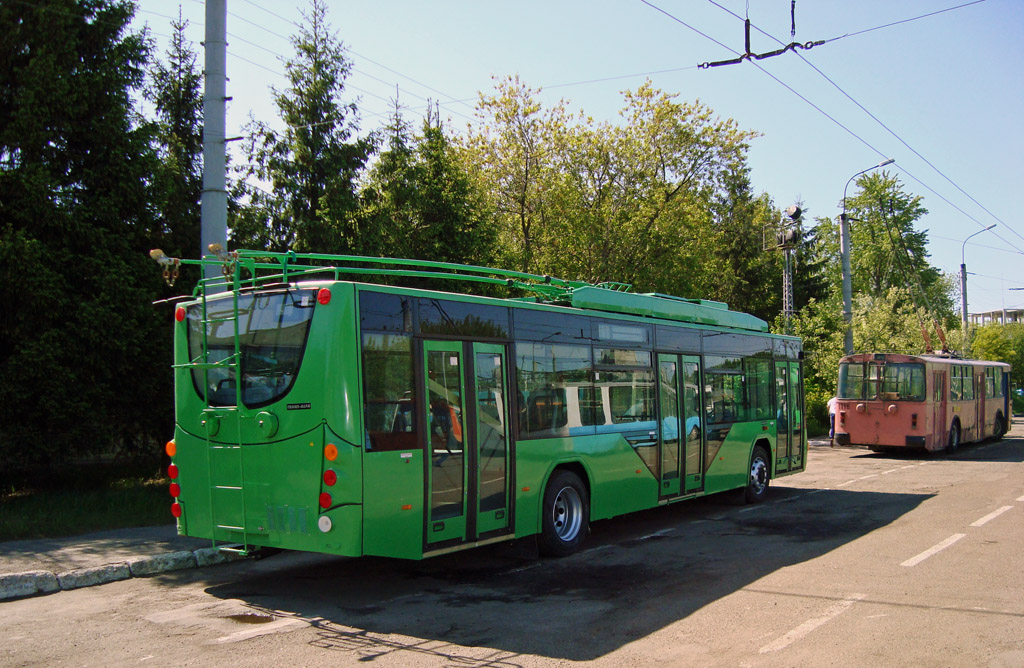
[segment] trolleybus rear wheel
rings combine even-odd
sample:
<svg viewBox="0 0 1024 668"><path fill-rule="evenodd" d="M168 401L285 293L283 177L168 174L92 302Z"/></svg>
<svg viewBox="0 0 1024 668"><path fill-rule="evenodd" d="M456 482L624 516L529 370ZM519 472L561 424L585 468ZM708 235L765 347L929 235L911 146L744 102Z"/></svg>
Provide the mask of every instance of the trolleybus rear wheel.
<svg viewBox="0 0 1024 668"><path fill-rule="evenodd" d="M1007 431L1007 424L1001 412L997 412L995 419L995 428L993 436L993 440L997 441L1001 440Z"/></svg>
<svg viewBox="0 0 1024 668"><path fill-rule="evenodd" d="M766 496L770 480L770 465L768 452L761 446L755 446L751 457L749 478L744 494L747 503L754 503L762 501Z"/></svg>
<svg viewBox="0 0 1024 668"><path fill-rule="evenodd" d="M589 501L586 487L575 472L560 469L553 474L545 490L542 521L542 529L539 545L541 551L545 556L564 557L578 550L588 530L589 524Z"/></svg>

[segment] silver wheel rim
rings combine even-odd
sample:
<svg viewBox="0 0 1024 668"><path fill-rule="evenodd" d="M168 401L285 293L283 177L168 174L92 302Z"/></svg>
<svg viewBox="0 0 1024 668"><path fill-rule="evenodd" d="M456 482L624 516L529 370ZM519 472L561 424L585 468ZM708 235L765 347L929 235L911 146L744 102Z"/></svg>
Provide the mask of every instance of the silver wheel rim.
<svg viewBox="0 0 1024 668"><path fill-rule="evenodd" d="M556 534L560 540L568 542L573 540L579 532L581 527L583 506L581 496L575 488L568 486L561 489L556 496L552 510L552 524Z"/></svg>
<svg viewBox="0 0 1024 668"><path fill-rule="evenodd" d="M752 492L756 495L761 495L767 487L768 481L768 469L767 464L761 457L756 457L751 464L749 485Z"/></svg>

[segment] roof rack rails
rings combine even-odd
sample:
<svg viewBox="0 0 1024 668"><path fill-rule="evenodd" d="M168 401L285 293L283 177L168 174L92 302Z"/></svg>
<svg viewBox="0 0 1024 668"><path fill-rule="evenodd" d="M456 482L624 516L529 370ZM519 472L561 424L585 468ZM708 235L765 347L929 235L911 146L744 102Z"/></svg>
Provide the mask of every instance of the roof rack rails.
<svg viewBox="0 0 1024 668"><path fill-rule="evenodd" d="M195 298L222 290L240 291L326 275L336 280L352 275L453 280L504 286L535 294L541 303L553 303L618 313L624 313L689 322L719 325L763 332L769 331L768 323L754 316L730 310L724 302L684 298L658 293L635 294L631 284L618 282L590 283L497 268L413 259L311 253L279 252L239 249L227 252L220 244L210 244L210 254L196 260L169 257L160 249L150 250L150 256L162 266L165 280L172 286L178 276L181 264L204 267L220 267L222 276L201 278L192 294Z"/></svg>

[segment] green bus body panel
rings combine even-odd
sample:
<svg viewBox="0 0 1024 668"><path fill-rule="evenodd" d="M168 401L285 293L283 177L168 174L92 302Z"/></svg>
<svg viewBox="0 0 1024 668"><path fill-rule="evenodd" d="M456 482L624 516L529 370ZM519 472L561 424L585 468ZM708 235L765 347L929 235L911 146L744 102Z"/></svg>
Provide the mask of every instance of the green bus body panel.
<svg viewBox="0 0 1024 668"><path fill-rule="evenodd" d="M518 491L517 495L516 536L539 533L544 490L552 471L559 465L575 463L583 466L590 486L591 508L591 519L604 519L657 505L658 483L639 457L620 434L605 434L570 438L543 439L519 441L516 447L516 476Z"/></svg>
<svg viewBox="0 0 1024 668"><path fill-rule="evenodd" d="M774 452L774 448L771 444L774 440L773 429L763 430L764 421L734 423L711 463L706 468L704 494L710 494L739 488L746 485L749 474L749 466L750 456L756 441L763 438L770 454Z"/></svg>
<svg viewBox="0 0 1024 668"><path fill-rule="evenodd" d="M596 287L583 287L573 290L571 300L572 305L577 308L598 310L662 318L676 321L737 328L761 332L769 332L768 323L752 315L728 310L725 304L716 302L685 300L661 295L618 292Z"/></svg>
<svg viewBox="0 0 1024 668"><path fill-rule="evenodd" d="M367 492L363 507L364 526L363 547L364 554L414 559L423 558L424 488L424 464L422 450L392 451L366 453L364 471Z"/></svg>

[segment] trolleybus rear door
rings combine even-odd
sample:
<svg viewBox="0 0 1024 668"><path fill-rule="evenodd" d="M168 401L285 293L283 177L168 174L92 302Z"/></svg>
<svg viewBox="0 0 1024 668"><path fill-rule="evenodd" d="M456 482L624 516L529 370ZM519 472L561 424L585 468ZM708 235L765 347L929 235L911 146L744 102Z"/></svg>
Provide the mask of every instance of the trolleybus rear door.
<svg viewBox="0 0 1024 668"><path fill-rule="evenodd" d="M504 347L500 345L454 341L426 341L423 345L426 410L429 500L426 530L427 544L453 540L472 541L489 532L509 527L508 477L509 465L508 374Z"/></svg>
<svg viewBox="0 0 1024 668"><path fill-rule="evenodd" d="M466 531L466 491L465 412L464 408L465 386L463 374L463 347L461 342L436 342L426 341L423 350L426 389L425 422L427 429L428 507L426 541L430 543L456 538L464 539Z"/></svg>
<svg viewBox="0 0 1024 668"><path fill-rule="evenodd" d="M934 450L940 444L945 444L948 437L946 430L946 414L947 392L948 385L946 371L933 371L933 400L932 404L933 408L931 442Z"/></svg>
<svg viewBox="0 0 1024 668"><path fill-rule="evenodd" d="M474 364L475 428L472 432L473 457L476 461L474 478L471 487L472 495L476 500L474 506L476 525L474 535L479 535L508 527L509 520L508 501L509 440L507 363L503 346L473 343Z"/></svg>

